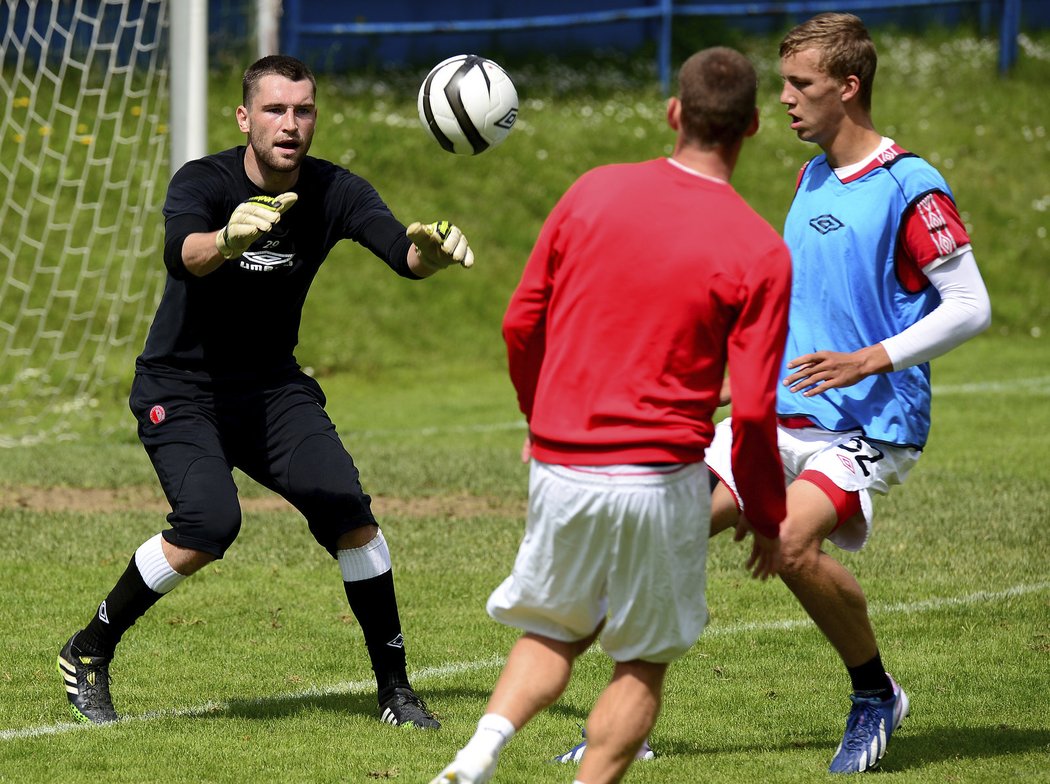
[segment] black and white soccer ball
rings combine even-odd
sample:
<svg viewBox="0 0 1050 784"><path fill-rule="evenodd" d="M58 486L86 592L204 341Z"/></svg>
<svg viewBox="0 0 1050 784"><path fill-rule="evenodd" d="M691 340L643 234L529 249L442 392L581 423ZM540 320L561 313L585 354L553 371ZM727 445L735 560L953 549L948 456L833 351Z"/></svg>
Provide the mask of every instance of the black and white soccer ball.
<svg viewBox="0 0 1050 784"><path fill-rule="evenodd" d="M417 104L420 119L425 129L446 151L463 155L477 155L503 142L515 124L518 112L518 98L514 84L504 69L492 60L477 55L463 54L445 59L430 71L420 88Z"/></svg>

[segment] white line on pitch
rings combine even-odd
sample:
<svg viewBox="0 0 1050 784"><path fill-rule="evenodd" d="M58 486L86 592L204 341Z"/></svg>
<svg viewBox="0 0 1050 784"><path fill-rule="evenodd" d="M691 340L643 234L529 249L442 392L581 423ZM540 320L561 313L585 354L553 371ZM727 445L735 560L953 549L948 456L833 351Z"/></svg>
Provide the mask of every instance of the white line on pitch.
<svg viewBox="0 0 1050 784"><path fill-rule="evenodd" d="M64 722L59 724L0 731L0 740L10 740L60 734L70 731L90 729L101 730L121 724L150 721L158 719L208 716L228 711L233 706L263 706L274 700L273 696L242 699L235 699L224 702L208 702L198 706L188 708L152 711L136 716L124 716L115 724L99 725ZM412 674L412 681L420 681L502 666L505 657L492 657L487 659L420 669ZM278 696L283 700L296 700L345 694L368 693L376 688L374 679L346 682L330 686L312 687L295 693Z"/></svg>
<svg viewBox="0 0 1050 784"><path fill-rule="evenodd" d="M226 712L234 705L263 706L272 701L275 697L260 697L248 699L206 703L195 707L149 712L135 716L124 716L117 724L99 725L66 723L0 731L0 741L14 740L59 734L76 730L100 730L133 722L144 722L159 719L204 716ZM997 592L981 591L959 597L943 597L905 603L883 604L877 603L870 605L869 611L872 616L897 613L909 615L958 606L965 606L1022 596L1050 589L1050 582L1017 585ZM501 655L481 660L462 662L417 670L411 676L412 681L417 682L481 670L501 667L505 660ZM754 632L790 630L813 625L809 618L801 619L733 624L722 627L716 626L706 629L703 636L722 636ZM293 700L344 694L368 693L376 688L373 679L347 682L325 687L313 687L296 693L280 695L280 700Z"/></svg>

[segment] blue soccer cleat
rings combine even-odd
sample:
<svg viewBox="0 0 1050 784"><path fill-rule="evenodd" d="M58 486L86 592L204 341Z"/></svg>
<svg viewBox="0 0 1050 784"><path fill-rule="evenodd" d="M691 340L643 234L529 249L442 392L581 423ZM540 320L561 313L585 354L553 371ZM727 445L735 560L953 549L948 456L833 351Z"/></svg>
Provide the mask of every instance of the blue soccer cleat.
<svg viewBox="0 0 1050 784"><path fill-rule="evenodd" d="M828 770L833 773L857 773L876 768L886 751L888 740L909 712L909 701L907 695L890 676L894 697L885 701L874 698L864 698L850 695L852 707L848 716L845 733Z"/></svg>
<svg viewBox="0 0 1050 784"><path fill-rule="evenodd" d="M566 763L578 763L582 757L587 746L585 730L581 729L581 733L583 737L583 741L568 751L554 758L553 762ZM636 756L637 760L651 760L656 756L649 745L648 738L643 743Z"/></svg>

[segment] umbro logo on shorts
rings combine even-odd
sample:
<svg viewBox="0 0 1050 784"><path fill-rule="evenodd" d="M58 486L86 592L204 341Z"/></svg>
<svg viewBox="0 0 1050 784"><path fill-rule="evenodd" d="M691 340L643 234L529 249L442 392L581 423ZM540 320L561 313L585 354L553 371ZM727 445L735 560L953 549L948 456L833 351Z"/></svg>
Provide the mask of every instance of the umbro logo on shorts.
<svg viewBox="0 0 1050 784"><path fill-rule="evenodd" d="M386 643L387 646L400 649L404 649L404 640L403 635L399 633L396 637Z"/></svg>

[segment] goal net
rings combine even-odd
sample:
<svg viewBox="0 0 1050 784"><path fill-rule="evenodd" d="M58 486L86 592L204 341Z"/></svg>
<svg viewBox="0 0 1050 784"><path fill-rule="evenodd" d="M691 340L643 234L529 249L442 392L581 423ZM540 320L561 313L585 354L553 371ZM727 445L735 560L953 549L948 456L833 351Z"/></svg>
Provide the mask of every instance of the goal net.
<svg viewBox="0 0 1050 784"><path fill-rule="evenodd" d="M0 0L0 90L4 98L0 125L0 447L24 444L47 438L72 437L87 424L103 422L99 412L125 400L135 355L141 348L165 276L157 273L163 235L160 210L169 173L168 137L167 0Z"/></svg>

